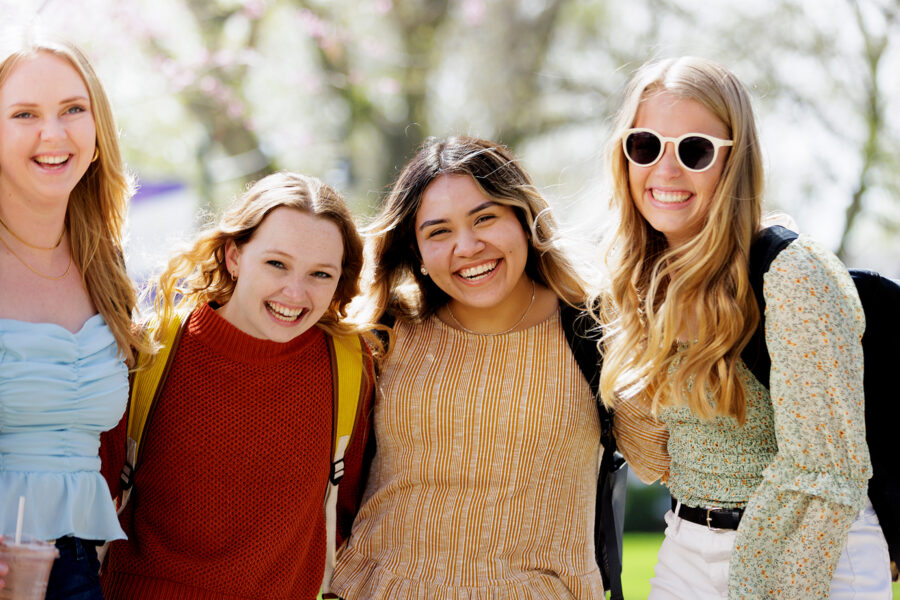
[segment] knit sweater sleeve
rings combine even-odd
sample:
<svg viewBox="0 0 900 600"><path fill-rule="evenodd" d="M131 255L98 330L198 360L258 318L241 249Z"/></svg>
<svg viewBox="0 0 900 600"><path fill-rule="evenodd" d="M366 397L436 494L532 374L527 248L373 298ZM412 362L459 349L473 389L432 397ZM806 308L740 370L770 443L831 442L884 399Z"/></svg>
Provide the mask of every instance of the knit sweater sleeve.
<svg viewBox="0 0 900 600"><path fill-rule="evenodd" d="M833 573L855 514L863 505L871 469L864 431L863 364L861 337L866 323L853 282L837 258L803 235L776 258L765 278L766 312L766 338L772 361L770 388L778 450L773 462L764 470L762 483L749 499L732 554L729 578L729 598L791 597L827 598Z"/></svg>

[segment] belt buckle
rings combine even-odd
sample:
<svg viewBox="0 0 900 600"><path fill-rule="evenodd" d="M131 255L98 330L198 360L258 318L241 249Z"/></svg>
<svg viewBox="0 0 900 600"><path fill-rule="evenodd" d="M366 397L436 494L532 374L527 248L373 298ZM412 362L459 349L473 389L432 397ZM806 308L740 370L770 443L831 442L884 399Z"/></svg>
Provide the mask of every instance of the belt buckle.
<svg viewBox="0 0 900 600"><path fill-rule="evenodd" d="M706 521L708 530L712 532L720 532L724 529L711 526L711 511L721 510L721 508L719 507L706 506L704 508L706 512Z"/></svg>

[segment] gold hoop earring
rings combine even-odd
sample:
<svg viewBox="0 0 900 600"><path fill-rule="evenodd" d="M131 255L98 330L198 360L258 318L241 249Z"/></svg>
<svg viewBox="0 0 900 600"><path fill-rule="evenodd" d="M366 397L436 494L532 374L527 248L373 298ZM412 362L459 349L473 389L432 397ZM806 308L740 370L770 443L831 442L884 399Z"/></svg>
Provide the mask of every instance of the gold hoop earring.
<svg viewBox="0 0 900 600"><path fill-rule="evenodd" d="M230 272L231 278L233 282L235 282L237 281L237 277L234 272Z"/></svg>
<svg viewBox="0 0 900 600"><path fill-rule="evenodd" d="M95 147L95 151L91 160L91 164L92 163L96 162L99 158L99 148L97 147Z"/></svg>

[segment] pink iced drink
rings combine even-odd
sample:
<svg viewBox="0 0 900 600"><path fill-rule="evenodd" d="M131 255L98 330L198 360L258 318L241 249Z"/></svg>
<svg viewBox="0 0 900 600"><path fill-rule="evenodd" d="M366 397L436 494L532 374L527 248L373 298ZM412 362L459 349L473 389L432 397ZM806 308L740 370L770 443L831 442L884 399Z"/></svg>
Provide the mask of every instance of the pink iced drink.
<svg viewBox="0 0 900 600"><path fill-rule="evenodd" d="M10 539L5 539L0 545L0 561L6 564L9 570L4 578L5 586L0 589L0 600L44 600L48 579L54 560L59 556L55 545L44 542L29 542L16 545Z"/></svg>

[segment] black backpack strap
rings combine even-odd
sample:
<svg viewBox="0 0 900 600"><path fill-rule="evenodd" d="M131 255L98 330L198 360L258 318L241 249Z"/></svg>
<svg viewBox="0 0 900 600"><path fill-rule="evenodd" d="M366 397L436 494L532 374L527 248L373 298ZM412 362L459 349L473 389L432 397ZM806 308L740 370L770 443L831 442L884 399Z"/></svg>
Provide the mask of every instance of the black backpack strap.
<svg viewBox="0 0 900 600"><path fill-rule="evenodd" d="M781 226L772 226L759 232L751 246L750 255L750 277L754 290L758 289L760 294L762 293L762 283L764 274L768 271L772 263L779 253L797 238L798 234Z"/></svg>
<svg viewBox="0 0 900 600"><path fill-rule="evenodd" d="M764 315L765 311L765 300L763 290L763 282L764 276L779 253L797 238L798 234L781 226L774 226L760 231L750 248L749 273L750 283L757 301L760 313L760 321L751 339L742 352L742 360L760 382L768 389L771 363L765 339Z"/></svg>
<svg viewBox="0 0 900 600"><path fill-rule="evenodd" d="M378 322L380 324L391 328L395 325L396 320L395 316L391 313L385 312L381 317Z"/></svg>
<svg viewBox="0 0 900 600"><path fill-rule="evenodd" d="M586 311L561 302L560 307L561 324L567 341L581 372L589 384L597 403L601 429L601 442L603 446L598 483L595 520L595 549L605 588L611 591L611 600L621 600L623 596L621 578L626 470L620 468L624 465L624 459L616 450L616 444L612 429L612 415L599 399L599 379L602 361L597 345L600 332L595 322Z"/></svg>
<svg viewBox="0 0 900 600"><path fill-rule="evenodd" d="M371 331L379 340L381 343L386 354L388 352L390 343L390 336L389 332L382 329L375 328ZM392 329L396 320L395 316L391 313L385 312L378 321L378 324L386 327Z"/></svg>
<svg viewBox="0 0 900 600"><path fill-rule="evenodd" d="M595 324L589 315L582 309L573 307L566 303L560 303L560 311L561 323L569 346L582 373L589 383L592 393L596 396L598 392L601 359L596 344L600 331L595 329Z"/></svg>
<svg viewBox="0 0 900 600"><path fill-rule="evenodd" d="M601 425L601 441L605 448L611 447L615 450L615 442L612 432L612 415L599 400L599 380L602 361L597 345L601 333L594 320L583 310L571 306L561 302L560 309L561 322L568 344L583 375L588 382L592 393L598 401L598 408Z"/></svg>
<svg viewBox="0 0 900 600"><path fill-rule="evenodd" d="M872 271L851 269L850 273L865 311L866 327L862 340L864 355L864 376L866 437L874 473L869 482L868 493L888 544L891 562L900 564L900 463L897 459L897 444L893 429L900 420L900 403L896 402L897 342L900 332L900 283Z"/></svg>

